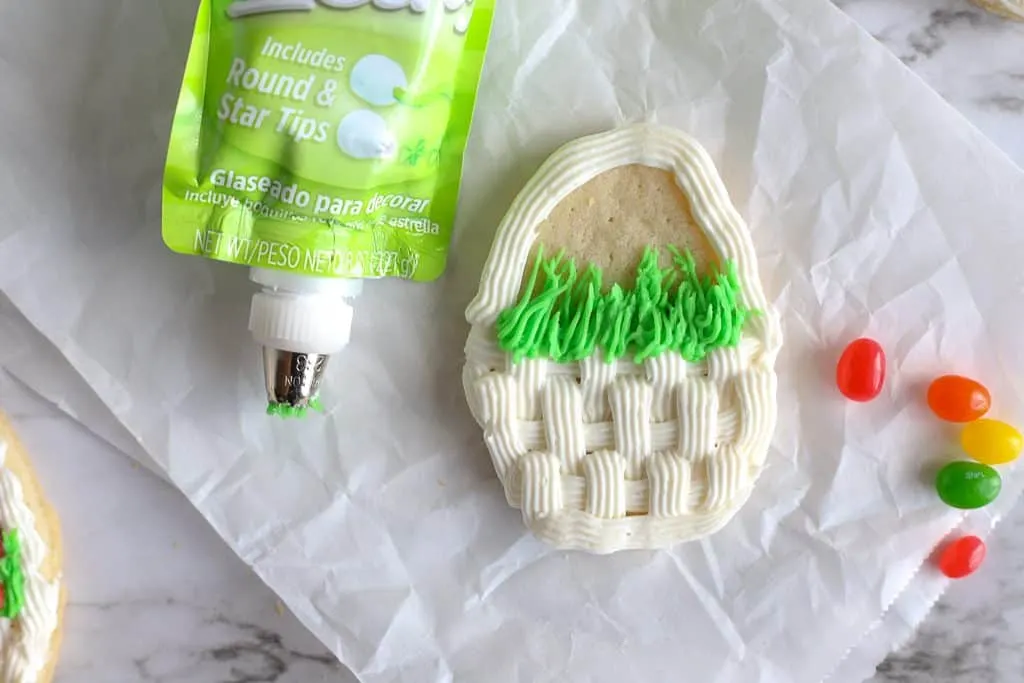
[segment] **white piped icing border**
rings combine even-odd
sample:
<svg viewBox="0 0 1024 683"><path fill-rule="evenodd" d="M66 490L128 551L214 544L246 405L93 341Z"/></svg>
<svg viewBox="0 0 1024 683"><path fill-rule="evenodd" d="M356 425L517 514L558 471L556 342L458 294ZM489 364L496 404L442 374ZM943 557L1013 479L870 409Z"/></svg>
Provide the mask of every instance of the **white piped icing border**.
<svg viewBox="0 0 1024 683"><path fill-rule="evenodd" d="M58 626L60 597L60 575L53 581L47 581L42 573L42 567L49 551L37 529L35 515L25 501L22 484L16 475L5 466L8 444L0 438L0 528L7 530L14 528L18 530L24 564L25 587L25 599L22 611L15 619L18 628L12 628L13 621L0 619L0 681L7 683L36 683L41 673L47 666L51 651L51 641Z"/></svg>
<svg viewBox="0 0 1024 683"><path fill-rule="evenodd" d="M782 341L780 320L762 292L753 243L708 154L695 140L675 129L645 123L579 139L560 148L542 166L517 197L499 227L475 297L466 313L471 326L463 379L470 408L484 430L486 443L510 505L521 508L527 526L542 539L559 547L609 552L630 548L662 547L711 534L725 524L745 502L762 468L776 420L776 377L773 366ZM744 305L762 312L748 320L738 347L713 351L702 363L690 364L676 354L664 354L638 365L626 359L609 364L598 358L563 365L540 359L516 363L497 345L493 326L500 312L517 301L528 258L536 240L538 226L565 197L602 172L633 163L670 171L690 201L691 212L720 259L734 262Z"/></svg>

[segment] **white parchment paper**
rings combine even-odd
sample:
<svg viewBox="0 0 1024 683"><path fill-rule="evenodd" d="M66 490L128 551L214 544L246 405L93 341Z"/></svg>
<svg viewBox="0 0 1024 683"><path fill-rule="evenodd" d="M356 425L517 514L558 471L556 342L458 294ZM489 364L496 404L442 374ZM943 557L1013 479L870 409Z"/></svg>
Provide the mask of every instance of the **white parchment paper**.
<svg viewBox="0 0 1024 683"><path fill-rule="evenodd" d="M938 503L929 483L956 435L930 418L920 399L930 377L953 370L983 378L996 396L995 415L1012 421L1024 415L1024 324L1019 315L1024 263L1024 175L877 44L823 0L696 0L685 2L500 1L471 142L451 272L436 284L372 283L360 301L352 345L330 370L326 417L286 423L264 416L261 369L245 328L250 290L244 269L170 254L159 241L159 186L165 142L190 32L192 3L39 0L0 8L0 290L20 312L0 314L12 330L33 326L128 431L111 437L142 448L310 628L364 681L688 680L714 682L858 680L923 614L944 584L925 561L937 542L958 524L985 531L1016 498L1023 482L1009 467L996 505L966 518ZM715 157L735 202L752 227L766 289L785 319L786 346L779 360L781 419L765 471L747 507L719 535L672 550L599 557L551 551L532 539L506 504L462 395L459 373L466 326L462 319L496 224L517 190L556 145L579 135L644 118L675 125L697 136ZM862 333L878 337L889 352L890 374L883 396L869 405L850 405L833 391L834 362L843 344ZM29 384L51 381L30 345L0 362L29 365L19 378Z"/></svg>

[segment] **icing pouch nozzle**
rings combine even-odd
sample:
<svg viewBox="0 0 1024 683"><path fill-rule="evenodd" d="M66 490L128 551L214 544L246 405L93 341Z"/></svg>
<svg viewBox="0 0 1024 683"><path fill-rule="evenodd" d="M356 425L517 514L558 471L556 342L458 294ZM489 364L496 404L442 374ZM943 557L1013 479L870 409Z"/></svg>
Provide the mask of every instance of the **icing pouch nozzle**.
<svg viewBox="0 0 1024 683"><path fill-rule="evenodd" d="M343 349L349 341L354 310L347 300L356 297L362 288L359 280L317 278L254 268L250 278L264 287L253 296L249 324L254 339L261 345L269 413L285 417L300 416L310 409L320 410L319 393L330 357Z"/></svg>
<svg viewBox="0 0 1024 683"><path fill-rule="evenodd" d="M319 409L319 392L329 355L320 353L305 353L274 348L262 346L266 388L269 404L268 412L285 416L294 413L298 415L310 408Z"/></svg>

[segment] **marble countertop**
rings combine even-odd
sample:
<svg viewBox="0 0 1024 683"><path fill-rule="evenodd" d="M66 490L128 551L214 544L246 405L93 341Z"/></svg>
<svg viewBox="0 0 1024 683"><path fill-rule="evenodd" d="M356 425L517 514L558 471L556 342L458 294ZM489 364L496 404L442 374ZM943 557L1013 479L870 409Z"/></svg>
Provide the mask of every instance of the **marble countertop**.
<svg viewBox="0 0 1024 683"><path fill-rule="evenodd" d="M836 4L869 31L1001 148L1024 169L1024 23L1007 22L960 0L836 0ZM881 663L871 683L1016 683L1024 678L1024 586L1019 579L1024 567L1024 507L1020 505L999 525L988 544L989 552L985 565L968 581L954 583L920 627L915 637Z"/></svg>
<svg viewBox="0 0 1024 683"><path fill-rule="evenodd" d="M262 582L225 546L188 502L175 490L41 402L25 400L14 417L26 433L48 492L62 511L67 556L76 569L68 575L72 599L66 617L65 645L56 683L195 682L350 683L354 680L301 625ZM837 4L864 26L1002 148L1018 164L1024 167L1024 27L989 15L960 0L837 0ZM1020 506L994 533L988 562L972 580L953 585L914 638L880 665L872 683L1019 682L1024 671L1024 584L1017 580L1024 569L1024 507ZM75 453L62 452L58 446L71 440L80 445Z"/></svg>
<svg viewBox="0 0 1024 683"><path fill-rule="evenodd" d="M64 641L55 683L320 683L355 683L356 679L287 611L268 587L230 550L180 492L27 391L9 403L18 407L10 412L50 498L60 511L63 533L69 597L64 623Z"/></svg>

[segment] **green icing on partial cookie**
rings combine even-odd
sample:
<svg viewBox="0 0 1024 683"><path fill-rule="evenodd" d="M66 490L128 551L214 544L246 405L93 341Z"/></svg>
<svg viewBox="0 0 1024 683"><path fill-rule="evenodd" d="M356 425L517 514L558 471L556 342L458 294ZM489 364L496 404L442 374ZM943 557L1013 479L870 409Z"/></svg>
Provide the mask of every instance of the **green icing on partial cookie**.
<svg viewBox="0 0 1024 683"><path fill-rule="evenodd" d="M301 418L306 416L308 410L313 410L319 412L323 412L323 407L319 397L314 397L309 400L308 408L303 406L294 406L289 404L272 402L268 404L267 410L267 414L273 416L278 416L284 418Z"/></svg>
<svg viewBox="0 0 1024 683"><path fill-rule="evenodd" d="M740 303L740 287L733 262L726 262L723 270L699 277L692 254L668 247L673 262L667 268L659 268L659 251L647 248L637 268L634 287L628 289L616 284L604 292L601 270L592 264L580 273L573 259L567 259L561 254L546 260L540 247L520 301L500 313L496 322L499 347L512 354L515 363L525 358L546 358L560 363L583 360L600 350L608 363L628 354L638 363L668 351L679 352L687 361L698 362L716 348L738 345L744 321L751 312ZM537 286L541 272L544 280Z"/></svg>
<svg viewBox="0 0 1024 683"><path fill-rule="evenodd" d="M0 583L3 589L3 604L0 608L0 617L8 619L15 619L22 610L24 603L24 586L25 580L22 566L23 562L19 537L16 529L2 532L2 541L4 555L0 560Z"/></svg>

